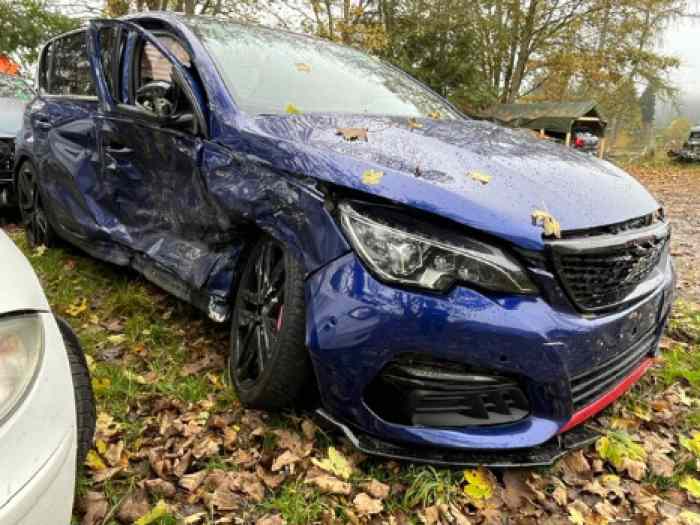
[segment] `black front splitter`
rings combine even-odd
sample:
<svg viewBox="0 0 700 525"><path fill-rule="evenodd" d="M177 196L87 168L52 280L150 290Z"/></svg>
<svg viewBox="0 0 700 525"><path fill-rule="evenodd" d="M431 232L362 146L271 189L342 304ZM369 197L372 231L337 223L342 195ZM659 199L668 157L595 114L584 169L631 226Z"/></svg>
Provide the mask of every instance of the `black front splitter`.
<svg viewBox="0 0 700 525"><path fill-rule="evenodd" d="M538 446L528 448L511 450L465 450L411 446L385 441L352 428L334 418L322 409L318 409L316 413L320 423L341 431L354 447L368 455L445 467L459 468L481 466L494 468L531 467L550 466L568 452L592 444L600 435L584 426L577 427Z"/></svg>

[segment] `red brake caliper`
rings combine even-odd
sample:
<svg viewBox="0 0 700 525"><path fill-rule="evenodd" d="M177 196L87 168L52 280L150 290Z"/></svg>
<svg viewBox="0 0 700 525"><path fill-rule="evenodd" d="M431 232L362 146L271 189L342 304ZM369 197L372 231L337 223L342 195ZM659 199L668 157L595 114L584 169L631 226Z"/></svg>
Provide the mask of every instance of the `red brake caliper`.
<svg viewBox="0 0 700 525"><path fill-rule="evenodd" d="M276 324L276 329L278 333L280 332L282 328L283 322L284 304L282 304L279 309Z"/></svg>

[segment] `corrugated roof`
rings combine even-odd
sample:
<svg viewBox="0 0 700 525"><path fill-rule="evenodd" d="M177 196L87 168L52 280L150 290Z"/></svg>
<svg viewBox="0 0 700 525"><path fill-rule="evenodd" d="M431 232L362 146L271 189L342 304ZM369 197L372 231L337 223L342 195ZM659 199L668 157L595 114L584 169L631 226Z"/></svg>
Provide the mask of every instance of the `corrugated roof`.
<svg viewBox="0 0 700 525"><path fill-rule="evenodd" d="M501 104L494 106L487 112L491 117L506 122L518 119L532 120L542 118L565 118L576 119L585 116L594 109L597 117L599 115L596 109L596 102L592 101L573 101L571 102L544 102Z"/></svg>
<svg viewBox="0 0 700 525"><path fill-rule="evenodd" d="M518 127L534 129L542 129L564 133L571 131L572 123L584 117L595 117L600 119L599 128L604 129L605 123L598 111L594 101L573 101L571 102L540 102L496 105L483 113L483 117L496 121L511 127Z"/></svg>

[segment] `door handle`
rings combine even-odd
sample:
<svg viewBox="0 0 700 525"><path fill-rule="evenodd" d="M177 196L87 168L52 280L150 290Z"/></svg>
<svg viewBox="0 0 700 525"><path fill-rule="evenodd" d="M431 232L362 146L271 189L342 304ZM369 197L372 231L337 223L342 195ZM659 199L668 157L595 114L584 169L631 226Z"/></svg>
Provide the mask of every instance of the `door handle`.
<svg viewBox="0 0 700 525"><path fill-rule="evenodd" d="M126 154L131 153L134 151L130 148L126 147L107 147L106 150L108 153L115 154Z"/></svg>
<svg viewBox="0 0 700 525"><path fill-rule="evenodd" d="M105 145L106 152L113 154L125 154L132 153L134 150L120 143L116 142L110 142Z"/></svg>
<svg viewBox="0 0 700 525"><path fill-rule="evenodd" d="M39 129L44 130L50 130L52 127L52 123L46 118L42 118L40 117L35 120L36 125Z"/></svg>

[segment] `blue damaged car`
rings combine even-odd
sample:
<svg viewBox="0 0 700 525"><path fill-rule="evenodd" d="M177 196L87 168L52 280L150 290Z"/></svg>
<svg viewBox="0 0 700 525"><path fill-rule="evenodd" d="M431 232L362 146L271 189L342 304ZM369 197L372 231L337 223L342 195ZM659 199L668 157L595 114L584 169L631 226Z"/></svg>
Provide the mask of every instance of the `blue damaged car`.
<svg viewBox="0 0 700 525"><path fill-rule="evenodd" d="M116 20L94 20L89 27L54 38L43 48L38 71L38 93L27 108L17 146L16 169L22 214L30 243L50 246L58 237L107 262L134 268L154 283L231 327L229 375L244 406L273 410L292 406L315 385L320 395L319 416L342 431L359 448L372 454L452 465L548 464L569 448L589 442L594 435L581 424L627 390L652 363L672 299L674 272L669 253L670 227L659 204L635 179L611 164L518 131L468 119L451 104L399 70L359 51L307 36L203 17L150 12Z"/></svg>

